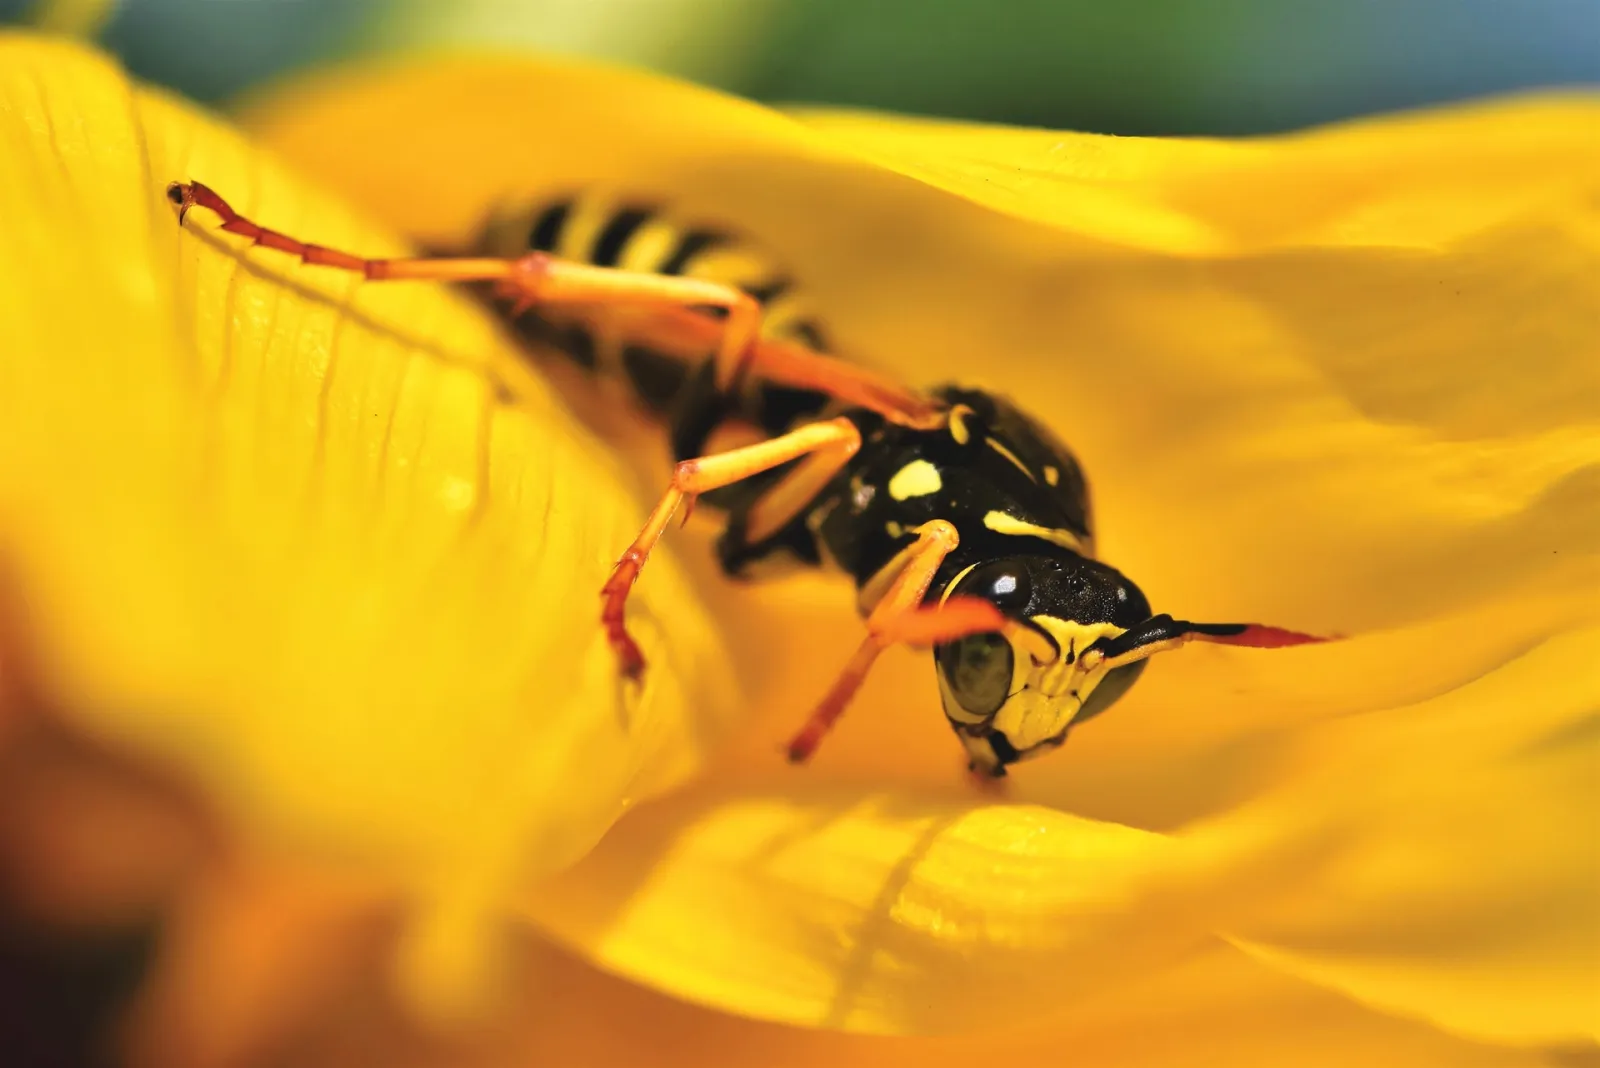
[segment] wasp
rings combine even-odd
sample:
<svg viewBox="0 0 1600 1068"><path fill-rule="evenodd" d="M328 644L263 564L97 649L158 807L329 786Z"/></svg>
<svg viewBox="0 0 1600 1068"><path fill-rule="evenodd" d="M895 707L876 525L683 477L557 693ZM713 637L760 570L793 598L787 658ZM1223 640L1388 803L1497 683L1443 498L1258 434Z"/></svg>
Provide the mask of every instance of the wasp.
<svg viewBox="0 0 1600 1068"><path fill-rule="evenodd" d="M638 679L646 664L625 623L628 595L675 514L688 512L703 495L727 520L716 547L725 573L739 578L773 557L842 570L854 580L866 636L786 749L792 762L806 761L848 705L881 652L896 643L931 648L944 713L977 773L1003 777L1008 766L1059 748L1074 728L1108 709L1135 684L1151 655L1195 641L1273 648L1323 639L1282 628L1246 623L1195 623L1155 613L1139 586L1096 556L1087 481L1073 453L1047 428L1002 396L956 384L917 390L833 355L826 330L791 279L759 251L723 229L678 225L653 206L582 197L561 198L490 220L473 255L371 259L302 241L244 218L211 188L195 181L171 183L166 192L182 220L196 206L220 216L221 229L319 265L360 273L365 279L490 282L523 332L564 352L587 370L615 376L667 425L677 461L670 484L601 590L599 617L624 675ZM759 439L718 453L705 450L715 431L729 422L754 427Z"/></svg>

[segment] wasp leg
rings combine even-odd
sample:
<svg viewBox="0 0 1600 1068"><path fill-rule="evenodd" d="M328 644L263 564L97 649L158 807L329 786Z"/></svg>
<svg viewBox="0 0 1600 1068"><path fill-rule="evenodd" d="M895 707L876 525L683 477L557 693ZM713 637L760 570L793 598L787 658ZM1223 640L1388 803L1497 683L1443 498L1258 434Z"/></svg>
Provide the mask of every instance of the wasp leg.
<svg viewBox="0 0 1600 1068"><path fill-rule="evenodd" d="M170 183L167 197L178 209L180 226L190 209L202 206L223 218L222 230L252 239L253 243L299 256L303 262L355 272L372 281L388 280L487 281L495 283L501 296L512 301L514 315L546 304L598 305L611 304L670 307L716 307L726 309L726 320L703 319L714 325L718 366L734 370L746 363L760 328L761 304L734 286L688 277L663 275L587 265L535 252L514 259L430 257L370 259L303 241L260 225L236 212L225 199L200 182Z"/></svg>
<svg viewBox="0 0 1600 1068"><path fill-rule="evenodd" d="M935 605L921 605L935 574L959 541L955 526L944 520L933 520L918 529L919 538L907 554L904 567L866 619L867 634L830 689L786 750L791 763L806 761L845 710L881 652L892 644L932 645L976 633L1005 630L1008 621L992 603L977 598L957 597Z"/></svg>
<svg viewBox="0 0 1600 1068"><path fill-rule="evenodd" d="M751 375L774 384L822 392L850 406L868 409L897 424L932 430L944 426L947 418L944 408L915 391L869 369L822 354L794 341L777 338L756 338L731 365L718 361L713 380L718 391L735 391L744 378ZM687 358L711 350L723 329L721 321L687 307L658 307L620 310L620 321L631 336L649 337L652 347Z"/></svg>
<svg viewBox="0 0 1600 1068"><path fill-rule="evenodd" d="M938 429L946 424L949 415L942 405L886 377L859 366L817 353L797 343L774 339L764 339L748 351L749 371L764 380L789 387L822 392L849 405L872 410L891 422L923 430Z"/></svg>
<svg viewBox="0 0 1600 1068"><path fill-rule="evenodd" d="M625 674L636 679L645 667L642 654L625 629L626 599L653 547L658 542L680 504L691 504L698 494L737 482L809 454L813 463L832 463L836 469L857 452L862 442L857 428L847 418L806 425L782 436L720 454L679 462L671 485L651 513L639 535L618 562L603 589L602 621Z"/></svg>
<svg viewBox="0 0 1600 1068"><path fill-rule="evenodd" d="M1080 660L1080 670L1087 672L1102 666L1116 668L1145 659L1157 653L1176 649L1191 641L1199 641L1264 648L1274 648L1325 641L1329 639L1280 628L1257 624L1206 624L1175 620L1168 615L1158 615L1118 637L1098 641L1085 650Z"/></svg>
<svg viewBox="0 0 1600 1068"><path fill-rule="evenodd" d="M827 356L794 341L776 338L759 338L744 350L733 366L718 361L713 380L718 391L735 391L747 375L775 384L825 393L849 406L868 409L895 423L922 429L936 429L946 424L947 416L943 408L917 392L864 367ZM661 307L625 311L628 332L649 337L653 347L688 356L710 350L723 326L717 319L684 307Z"/></svg>

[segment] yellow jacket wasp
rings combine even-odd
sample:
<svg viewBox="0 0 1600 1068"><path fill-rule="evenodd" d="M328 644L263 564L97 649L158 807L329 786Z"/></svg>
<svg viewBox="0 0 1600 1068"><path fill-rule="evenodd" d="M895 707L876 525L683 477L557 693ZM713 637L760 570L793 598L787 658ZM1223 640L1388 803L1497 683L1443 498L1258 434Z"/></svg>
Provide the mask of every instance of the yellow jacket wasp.
<svg viewBox="0 0 1600 1068"><path fill-rule="evenodd" d="M593 370L622 374L640 400L667 420L679 461L668 489L602 589L601 619L624 673L637 678L645 664L624 623L628 594L674 514L704 494L728 516L718 548L724 570L735 575L775 553L841 568L855 579L867 637L787 749L792 760L805 761L847 705L882 649L899 642L932 647L944 712L977 770L1001 776L1008 765L1061 746L1072 728L1110 707L1136 681L1148 656L1195 640L1273 648L1321 639L1261 624L1199 624L1154 614L1139 587L1095 556L1086 480L1073 455L1050 432L1003 398L955 385L919 392L827 355L827 335L803 310L790 280L719 231L676 227L649 208L559 199L523 216L497 220L484 235L484 256L369 259L301 241L247 220L201 182L167 187L181 220L196 205L222 217L222 229L313 263L357 272L371 280L489 281L522 325ZM759 427L765 439L720 453L701 455L714 430L734 419ZM712 262L742 256L748 268L735 284L718 278Z"/></svg>

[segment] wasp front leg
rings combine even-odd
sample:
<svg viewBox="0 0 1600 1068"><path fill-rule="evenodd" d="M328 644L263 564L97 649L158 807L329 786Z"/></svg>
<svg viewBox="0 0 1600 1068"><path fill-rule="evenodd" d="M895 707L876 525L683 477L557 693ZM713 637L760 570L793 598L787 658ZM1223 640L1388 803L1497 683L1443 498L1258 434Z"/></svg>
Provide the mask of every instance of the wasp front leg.
<svg viewBox="0 0 1600 1068"><path fill-rule="evenodd" d="M923 605L935 573L960 541L955 526L943 519L924 524L918 531L918 540L906 549L896 577L865 619L867 634L826 695L787 747L788 760L798 763L807 760L847 707L881 653L893 644L932 645L977 633L1005 630L1011 624L991 602L959 596L935 605Z"/></svg>
<svg viewBox="0 0 1600 1068"><path fill-rule="evenodd" d="M645 667L643 655L624 625L627 598L649 555L680 506L692 507L694 498L704 492L724 487L804 456L811 458L796 471L797 476L808 468L838 471L855 453L862 443L858 429L848 418L838 418L825 422L807 425L779 437L723 453L684 461L677 465L670 487L650 514L640 534L622 556L602 590L602 622L626 676L638 678Z"/></svg>

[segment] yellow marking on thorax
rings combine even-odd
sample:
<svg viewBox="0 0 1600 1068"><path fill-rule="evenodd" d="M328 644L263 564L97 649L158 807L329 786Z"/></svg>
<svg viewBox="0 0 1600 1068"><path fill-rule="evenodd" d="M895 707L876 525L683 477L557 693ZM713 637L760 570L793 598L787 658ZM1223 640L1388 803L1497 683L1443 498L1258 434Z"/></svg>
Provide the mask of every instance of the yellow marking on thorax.
<svg viewBox="0 0 1600 1068"><path fill-rule="evenodd" d="M990 511L985 514L983 521L987 528L1004 535L1035 537L1063 547L1086 557L1091 555L1083 539L1072 532L1061 528L1050 528L1027 522L1000 511Z"/></svg>
<svg viewBox="0 0 1600 1068"><path fill-rule="evenodd" d="M951 408L948 414L948 422L950 434L957 444L966 445L970 439L970 433L965 421L967 417L974 414L971 408L965 405L957 404Z"/></svg>
<svg viewBox="0 0 1600 1068"><path fill-rule="evenodd" d="M924 496L936 493L942 489L942 479L938 468L925 459L918 459L907 464L891 477L887 485L890 496L897 501L904 501L916 497Z"/></svg>
<svg viewBox="0 0 1600 1068"><path fill-rule="evenodd" d="M1013 464L1032 481L1037 482L1037 478L1027 466L1005 445L993 437L986 437L986 444Z"/></svg>
<svg viewBox="0 0 1600 1068"><path fill-rule="evenodd" d="M1043 469L1044 478L1047 485L1054 487L1058 485L1060 474L1059 470L1053 465L1046 465Z"/></svg>

